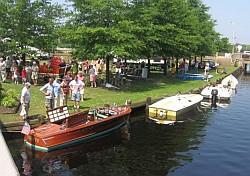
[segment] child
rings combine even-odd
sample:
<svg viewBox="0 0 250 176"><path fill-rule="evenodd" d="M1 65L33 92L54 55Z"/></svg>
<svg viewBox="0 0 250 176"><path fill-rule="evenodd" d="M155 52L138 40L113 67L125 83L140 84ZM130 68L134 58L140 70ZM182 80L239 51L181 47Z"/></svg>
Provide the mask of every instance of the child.
<svg viewBox="0 0 250 176"><path fill-rule="evenodd" d="M19 73L17 65L14 69L13 78L15 84L19 84L18 80L19 78Z"/></svg>

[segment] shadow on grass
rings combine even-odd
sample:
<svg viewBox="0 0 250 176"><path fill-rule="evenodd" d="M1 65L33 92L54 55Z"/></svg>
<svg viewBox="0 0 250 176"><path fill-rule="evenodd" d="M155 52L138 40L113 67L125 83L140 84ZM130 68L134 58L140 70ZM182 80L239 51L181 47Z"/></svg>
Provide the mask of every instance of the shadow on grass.
<svg viewBox="0 0 250 176"><path fill-rule="evenodd" d="M173 86L181 86L181 85L185 86L184 83L187 82L187 81L179 79L174 77L164 76L161 74L157 74L153 73L155 74L151 74L149 78L146 80L133 80L130 86L128 87L123 87L121 90L125 92L144 92L159 89L165 88L169 85Z"/></svg>

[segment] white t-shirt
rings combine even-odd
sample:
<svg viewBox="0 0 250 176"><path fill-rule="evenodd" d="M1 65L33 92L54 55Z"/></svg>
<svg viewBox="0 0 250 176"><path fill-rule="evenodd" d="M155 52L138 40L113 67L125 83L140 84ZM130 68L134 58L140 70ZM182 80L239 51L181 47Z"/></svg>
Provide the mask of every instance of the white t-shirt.
<svg viewBox="0 0 250 176"><path fill-rule="evenodd" d="M84 87L84 83L80 80L75 81L77 80L72 80L69 85L71 90L72 90L72 93L80 93L80 92L83 88Z"/></svg>
<svg viewBox="0 0 250 176"><path fill-rule="evenodd" d="M26 103L26 104L30 103L30 93L28 88L27 87L23 87L21 95L21 103Z"/></svg>

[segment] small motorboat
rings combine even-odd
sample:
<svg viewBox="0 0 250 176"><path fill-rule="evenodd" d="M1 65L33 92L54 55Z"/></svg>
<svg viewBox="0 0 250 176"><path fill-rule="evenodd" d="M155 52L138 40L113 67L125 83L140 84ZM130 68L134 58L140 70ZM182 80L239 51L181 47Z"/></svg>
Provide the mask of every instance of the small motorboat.
<svg viewBox="0 0 250 176"><path fill-rule="evenodd" d="M232 89L236 89L236 88L238 84L238 80L231 74L230 75L224 78L221 82L222 85L225 86L226 86Z"/></svg>
<svg viewBox="0 0 250 176"><path fill-rule="evenodd" d="M227 88L229 87L221 84L217 84L219 85L211 85L206 87L201 91L201 95L205 98L207 99L211 99L212 97L212 92L213 90L217 90L218 93L217 98L219 100L229 100L231 98L232 94L233 93L231 88Z"/></svg>
<svg viewBox="0 0 250 176"><path fill-rule="evenodd" d="M59 149L61 149L78 144L91 141L108 135L119 129L127 124L128 119L131 112L131 108L127 106L116 106L114 107L107 107L94 109L87 112L82 112L70 115L67 107L61 107L51 110L47 112L49 121L49 123L40 126L31 130L28 134L24 136L24 143L29 147L38 151L47 152Z"/></svg>
<svg viewBox="0 0 250 176"><path fill-rule="evenodd" d="M149 118L157 123L162 124L172 124L178 121L182 120L182 119L181 115L191 110L204 99L201 95L197 94L179 94L181 95L170 96L172 97L167 97L149 106Z"/></svg>
<svg viewBox="0 0 250 176"><path fill-rule="evenodd" d="M185 80L199 80L210 79L214 76L212 75L208 75L207 77L203 74L196 74L190 73L187 73L183 74L178 74L177 77L182 79Z"/></svg>

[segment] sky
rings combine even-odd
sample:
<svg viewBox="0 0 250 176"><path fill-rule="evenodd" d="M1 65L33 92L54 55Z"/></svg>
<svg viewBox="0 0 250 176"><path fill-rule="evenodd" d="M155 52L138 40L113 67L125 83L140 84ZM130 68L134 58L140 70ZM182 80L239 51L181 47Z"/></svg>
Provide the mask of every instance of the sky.
<svg viewBox="0 0 250 176"><path fill-rule="evenodd" d="M223 37L227 37L231 43L250 44L250 12L249 14L250 8L250 0L202 0L204 4L206 4L209 8L210 6L209 13L215 21L216 19L216 25L215 30L220 33ZM61 3L65 2L65 0L52 0L55 2Z"/></svg>
<svg viewBox="0 0 250 176"><path fill-rule="evenodd" d="M250 44L250 12L249 14L250 8L250 0L202 0L204 4L205 4L210 7L209 13L216 22L217 26L215 27L216 31L223 35L225 37L229 38L229 39L231 43Z"/></svg>

